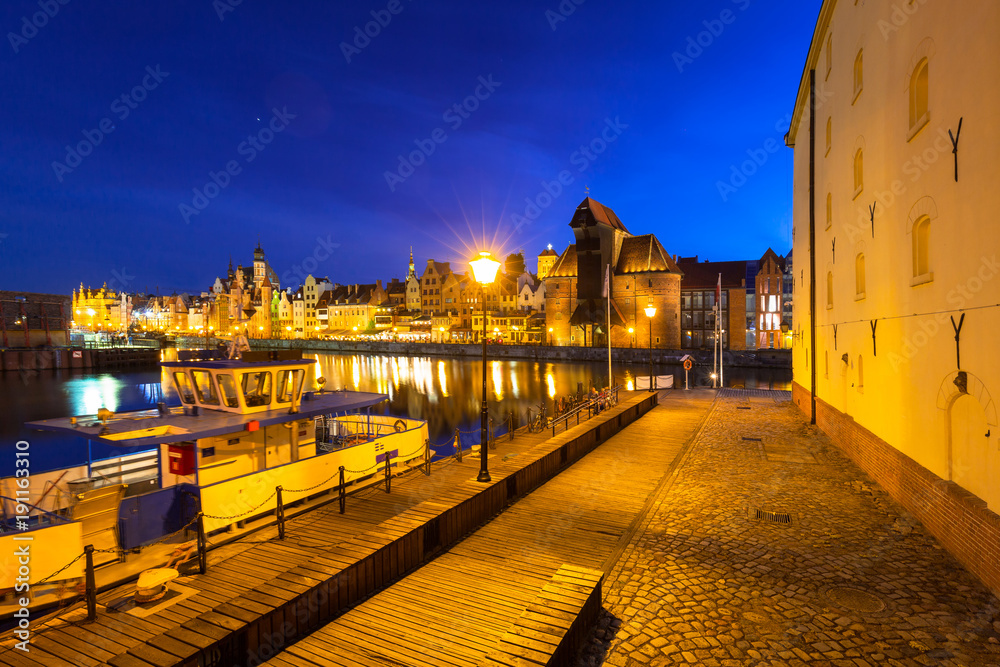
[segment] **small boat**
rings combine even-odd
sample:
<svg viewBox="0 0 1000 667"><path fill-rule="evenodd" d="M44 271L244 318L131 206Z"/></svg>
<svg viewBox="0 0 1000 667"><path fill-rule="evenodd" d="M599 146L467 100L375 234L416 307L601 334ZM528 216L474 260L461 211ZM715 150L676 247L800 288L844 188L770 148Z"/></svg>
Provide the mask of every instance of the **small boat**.
<svg viewBox="0 0 1000 667"><path fill-rule="evenodd" d="M41 607L77 595L84 572L84 548L91 544L98 587L129 580L166 562L189 542L200 512L205 533L236 533L276 510L279 495L284 505L314 498L342 486L353 488L378 483L388 474L425 461L430 454L426 421L372 414L372 408L389 398L385 394L322 390L326 380L317 377L318 390L304 391L309 369L317 360L303 359L300 350L272 352L246 351L233 360L220 351L180 351L177 361L162 362L180 398L181 406L115 414L103 409L99 414L29 422L30 427L69 434L121 448L123 455L69 469L35 473L41 467L33 459L29 492L19 492L17 477L0 480L4 514L0 544L4 554L30 553L26 567L14 558L0 559L0 617L8 617L22 606ZM151 598L163 584L151 573L143 580L153 582L144 593Z"/></svg>

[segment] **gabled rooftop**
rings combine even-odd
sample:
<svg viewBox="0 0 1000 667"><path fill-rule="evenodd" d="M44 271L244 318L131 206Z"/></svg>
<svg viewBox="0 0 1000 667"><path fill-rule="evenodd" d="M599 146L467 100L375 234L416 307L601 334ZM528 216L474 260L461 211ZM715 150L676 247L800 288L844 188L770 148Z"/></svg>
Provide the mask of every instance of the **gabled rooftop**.
<svg viewBox="0 0 1000 667"><path fill-rule="evenodd" d="M578 277L576 245L571 243L565 250L553 266L551 271L548 273L547 278L558 277Z"/></svg>
<svg viewBox="0 0 1000 667"><path fill-rule="evenodd" d="M587 196L577 208L570 225L574 228L602 224L630 235L630 233L612 209Z"/></svg>
<svg viewBox="0 0 1000 667"><path fill-rule="evenodd" d="M629 237L623 239L615 271L616 275L645 272L660 272L683 273L669 253L666 252L658 240L651 234Z"/></svg>

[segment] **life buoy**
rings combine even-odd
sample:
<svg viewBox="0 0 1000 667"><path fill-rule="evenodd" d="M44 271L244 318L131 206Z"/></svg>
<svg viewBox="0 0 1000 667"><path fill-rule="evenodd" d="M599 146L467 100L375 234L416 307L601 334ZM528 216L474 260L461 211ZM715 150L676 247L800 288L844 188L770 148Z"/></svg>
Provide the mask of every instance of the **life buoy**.
<svg viewBox="0 0 1000 667"><path fill-rule="evenodd" d="M691 370L693 366L692 360L690 359L685 359L683 363L683 366L685 370Z"/></svg>
<svg viewBox="0 0 1000 667"><path fill-rule="evenodd" d="M394 423L393 427L396 432L401 432L405 431L407 426L405 420L401 419L397 419Z"/></svg>

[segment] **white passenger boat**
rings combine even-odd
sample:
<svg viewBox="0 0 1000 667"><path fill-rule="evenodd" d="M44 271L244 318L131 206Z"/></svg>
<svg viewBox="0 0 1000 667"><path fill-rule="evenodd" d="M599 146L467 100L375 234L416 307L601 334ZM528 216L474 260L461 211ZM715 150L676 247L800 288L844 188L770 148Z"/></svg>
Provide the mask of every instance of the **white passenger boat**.
<svg viewBox="0 0 1000 667"><path fill-rule="evenodd" d="M180 352L178 361L164 362L183 405L114 415L103 410L98 414L30 422L32 428L60 432L122 448L123 455L63 470L42 472L35 451L27 493L14 477L0 481L5 519L0 541L0 615L9 616L28 599L31 607L46 605L77 594L84 571L84 547L93 544L98 585L119 582L165 562L179 542L191 541L196 517L200 511L206 533L234 530L277 509L279 486L284 505L314 497L340 487L342 474L347 487L381 482L384 475L427 460L427 422L373 414L371 409L389 398L384 394L323 390L323 378L316 378L320 390L304 391L312 360L302 359L301 351L244 352L241 359L226 359L220 352ZM25 566L15 555L27 545L31 554ZM148 548L169 535L168 544Z"/></svg>

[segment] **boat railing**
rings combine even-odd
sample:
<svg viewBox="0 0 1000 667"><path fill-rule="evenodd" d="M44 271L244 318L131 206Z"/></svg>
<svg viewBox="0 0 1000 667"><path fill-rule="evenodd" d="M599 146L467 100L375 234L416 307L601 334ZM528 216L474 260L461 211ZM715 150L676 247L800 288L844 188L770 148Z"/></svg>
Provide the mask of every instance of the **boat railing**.
<svg viewBox="0 0 1000 667"><path fill-rule="evenodd" d="M326 452L422 427L423 421L380 416L354 418L350 417L320 417L315 418L317 449Z"/></svg>
<svg viewBox="0 0 1000 667"><path fill-rule="evenodd" d="M4 521L0 525L0 532L7 532L12 529L21 532L52 525L56 520L63 523L69 523L72 519L60 513L48 511L22 499L18 499L0 495L0 500L9 501L15 505L15 509L19 504L33 511L29 517L27 512L16 512L14 519L4 517ZM49 523L43 522L43 518L49 519Z"/></svg>

